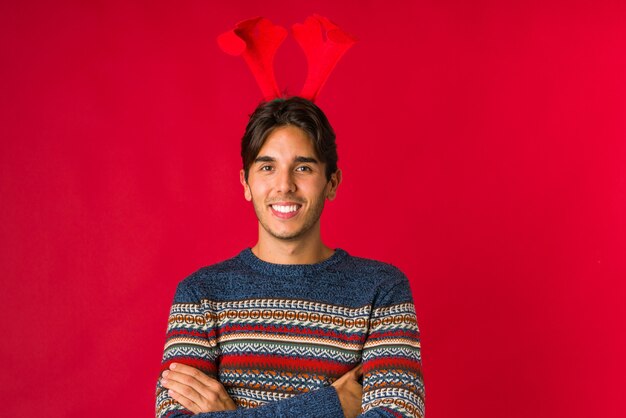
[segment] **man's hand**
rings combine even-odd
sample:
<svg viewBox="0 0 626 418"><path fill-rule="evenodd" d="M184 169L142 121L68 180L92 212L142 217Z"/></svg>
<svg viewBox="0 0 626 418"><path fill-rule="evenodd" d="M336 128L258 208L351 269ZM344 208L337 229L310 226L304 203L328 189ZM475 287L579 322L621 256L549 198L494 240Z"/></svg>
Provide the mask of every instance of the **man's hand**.
<svg viewBox="0 0 626 418"><path fill-rule="evenodd" d="M344 375L331 385L335 388L338 394L342 409L346 418L353 418L360 414L361 410L362 396L362 386L359 381L363 374L361 364Z"/></svg>
<svg viewBox="0 0 626 418"><path fill-rule="evenodd" d="M168 389L169 395L187 409L193 413L227 411L237 409L235 403L229 396L223 386L220 382L204 374L195 368L179 363L172 363L168 369L162 373L161 385Z"/></svg>

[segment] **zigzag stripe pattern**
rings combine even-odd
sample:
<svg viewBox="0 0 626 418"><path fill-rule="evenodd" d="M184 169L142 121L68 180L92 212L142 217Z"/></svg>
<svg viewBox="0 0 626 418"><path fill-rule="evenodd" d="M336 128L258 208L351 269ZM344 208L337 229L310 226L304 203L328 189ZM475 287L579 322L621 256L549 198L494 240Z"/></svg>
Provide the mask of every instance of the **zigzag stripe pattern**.
<svg viewBox="0 0 626 418"><path fill-rule="evenodd" d="M290 393L256 390L252 390L234 387L229 390L229 394L239 408L255 408L269 402L276 402L290 398L295 395Z"/></svg>
<svg viewBox="0 0 626 418"><path fill-rule="evenodd" d="M164 355L164 360L166 361L172 359L184 357L194 358L200 358L205 359L209 361L214 361L218 356L217 350L208 350L199 348L192 346L181 346L179 345L165 350Z"/></svg>
<svg viewBox="0 0 626 418"><path fill-rule="evenodd" d="M219 338L219 343L222 344L235 343L239 341L243 342L254 341L261 341L270 344L274 343L295 344L325 347L332 347L334 351L340 350L351 351L359 351L363 344L354 343L348 344L328 338L315 338L307 336L287 335L269 335L267 334L260 337L256 337L250 334L233 334Z"/></svg>
<svg viewBox="0 0 626 418"><path fill-rule="evenodd" d="M332 380L323 374L307 373L296 373L284 371L263 370L251 369L253 370L231 369L220 370L219 378L221 382L229 387L248 388L252 379L255 383L255 390L279 392L292 395L295 393L302 393L307 392L314 388L318 388L332 384Z"/></svg>
<svg viewBox="0 0 626 418"><path fill-rule="evenodd" d="M403 357L412 359L416 359L417 361L421 362L421 353L418 347L392 346L382 346L375 349L371 349L363 350L363 361L367 361L378 358L382 358L386 357L391 358L399 358Z"/></svg>
<svg viewBox="0 0 626 418"><path fill-rule="evenodd" d="M249 343L227 344L219 346L223 355L258 354L280 356L287 356L297 358L303 358L324 359L336 361L343 363L356 363L360 361L361 355L359 351L347 352L335 347L329 346L323 348L300 345L272 344L269 342L261 342L257 343Z"/></svg>
<svg viewBox="0 0 626 418"><path fill-rule="evenodd" d="M367 305L357 308L343 306L306 300L266 298L256 299L245 299L233 301L218 301L203 299L200 303L206 308L213 312L218 313L222 311L238 311L248 309L268 309L291 310L299 310L307 312L312 312L325 313L349 317L362 316L368 316L372 310L371 306Z"/></svg>
<svg viewBox="0 0 626 418"><path fill-rule="evenodd" d="M391 370L385 370L384 373L380 372L369 373L368 377L363 389L367 396L371 396L371 392L378 388L396 388L403 387L415 392L423 392L424 388L420 378L421 377L419 373L402 370Z"/></svg>
<svg viewBox="0 0 626 418"><path fill-rule="evenodd" d="M234 396L263 403L283 400L291 397L294 395L282 392L278 392L257 390L252 390L244 388L234 387L228 393Z"/></svg>
<svg viewBox="0 0 626 418"><path fill-rule="evenodd" d="M411 302L406 302L404 303L396 304L389 306L384 307L376 308L372 310L372 318L378 318L392 315L408 313L415 313L414 304Z"/></svg>

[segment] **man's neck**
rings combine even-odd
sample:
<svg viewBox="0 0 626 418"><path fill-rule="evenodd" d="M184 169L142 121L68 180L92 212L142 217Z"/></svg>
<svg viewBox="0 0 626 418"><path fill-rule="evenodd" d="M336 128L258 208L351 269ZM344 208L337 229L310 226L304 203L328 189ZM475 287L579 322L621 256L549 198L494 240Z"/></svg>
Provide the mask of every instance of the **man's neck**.
<svg viewBox="0 0 626 418"><path fill-rule="evenodd" d="M283 240L272 237L264 237L260 235L257 244L252 248L252 252L260 259L267 262L277 264L313 264L321 262L329 258L334 254L334 250L326 246L317 234L317 239L297 240Z"/></svg>

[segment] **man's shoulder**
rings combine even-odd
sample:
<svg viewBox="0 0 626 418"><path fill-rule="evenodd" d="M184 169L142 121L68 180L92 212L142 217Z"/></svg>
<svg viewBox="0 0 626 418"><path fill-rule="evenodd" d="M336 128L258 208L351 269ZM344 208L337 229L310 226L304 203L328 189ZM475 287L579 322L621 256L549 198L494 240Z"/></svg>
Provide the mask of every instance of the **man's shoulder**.
<svg viewBox="0 0 626 418"><path fill-rule="evenodd" d="M240 261L240 254L222 261L202 267L195 271L179 282L178 287L179 291L192 291L215 287L215 285L226 280L230 277L245 273L246 265Z"/></svg>
<svg viewBox="0 0 626 418"><path fill-rule="evenodd" d="M214 275L228 274L233 272L237 272L245 268L245 265L239 261L239 255L235 256L219 262L201 267L183 280L190 280L192 281L196 278L201 278Z"/></svg>
<svg viewBox="0 0 626 418"><path fill-rule="evenodd" d="M399 301L411 301L412 299L409 281L406 275L397 267L391 263L363 257L349 256L343 266L354 282L352 284L363 290L366 293L370 292L374 294L374 298L377 304L397 303Z"/></svg>
<svg viewBox="0 0 626 418"><path fill-rule="evenodd" d="M359 275L370 275L378 277L379 279L396 280L406 280L406 277L400 269L391 263L368 258L361 257L350 255L342 266L343 269L354 272Z"/></svg>
<svg viewBox="0 0 626 418"><path fill-rule="evenodd" d="M374 259L361 257L350 255L341 266L346 277L351 279L362 288L368 288L383 292L397 286L408 286L408 280L405 274L397 267L391 263Z"/></svg>

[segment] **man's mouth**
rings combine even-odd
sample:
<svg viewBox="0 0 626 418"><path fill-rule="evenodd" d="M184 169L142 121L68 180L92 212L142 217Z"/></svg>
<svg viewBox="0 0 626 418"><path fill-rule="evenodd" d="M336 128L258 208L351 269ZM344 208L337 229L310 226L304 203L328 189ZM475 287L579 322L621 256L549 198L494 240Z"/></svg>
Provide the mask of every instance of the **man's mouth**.
<svg viewBox="0 0 626 418"><path fill-rule="evenodd" d="M297 214L299 210L302 206L301 204L296 204L291 203L287 204L274 204L270 205L273 213L278 217L285 219L291 218Z"/></svg>
<svg viewBox="0 0 626 418"><path fill-rule="evenodd" d="M271 205L272 209L279 212L284 213L289 213L297 211L297 209L301 206L293 204L295 205Z"/></svg>

